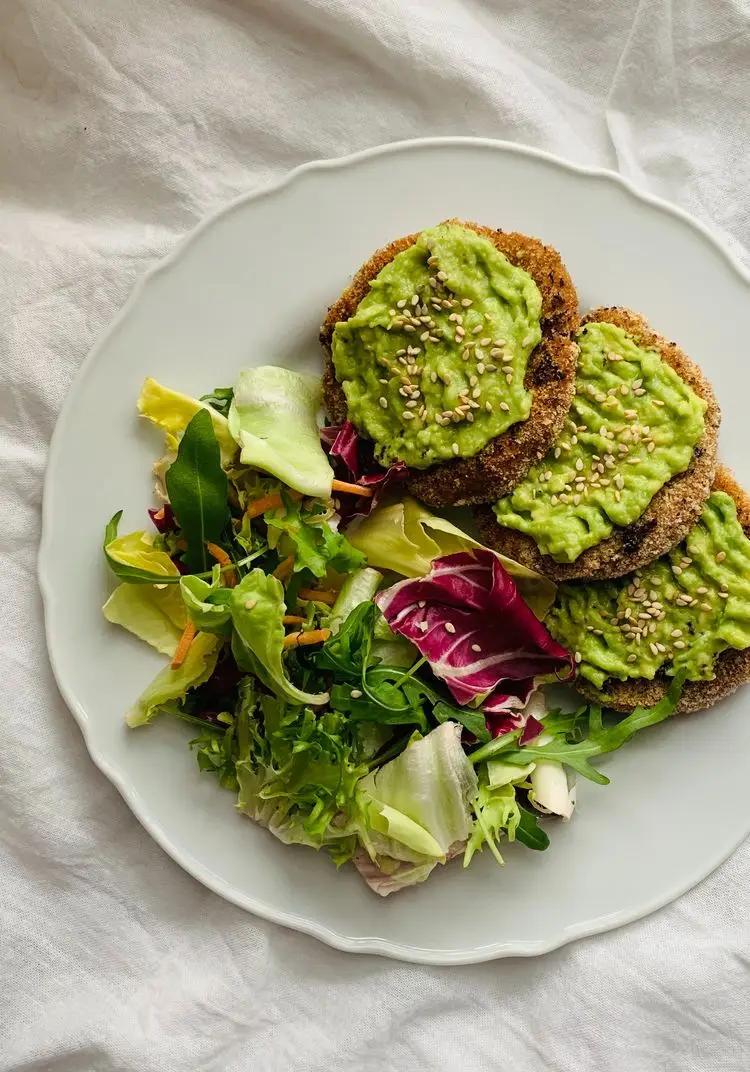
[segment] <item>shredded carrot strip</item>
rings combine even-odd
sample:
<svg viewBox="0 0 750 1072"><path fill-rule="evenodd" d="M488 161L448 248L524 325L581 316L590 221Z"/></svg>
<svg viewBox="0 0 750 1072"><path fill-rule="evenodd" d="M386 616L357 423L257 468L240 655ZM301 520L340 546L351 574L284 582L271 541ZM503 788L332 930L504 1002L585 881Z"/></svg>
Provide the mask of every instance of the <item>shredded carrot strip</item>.
<svg viewBox="0 0 750 1072"><path fill-rule="evenodd" d="M327 604L333 605L337 597L337 593L331 591L303 588L299 590L298 597L304 600L310 600Z"/></svg>
<svg viewBox="0 0 750 1072"><path fill-rule="evenodd" d="M299 625L304 624L306 619L300 616L296 615L285 615L282 619L282 624L287 625Z"/></svg>
<svg viewBox="0 0 750 1072"><path fill-rule="evenodd" d="M246 517L250 520L259 516L268 511L279 507L283 505L283 501L280 493L270 493L250 503L245 512ZM295 500L299 500L303 497L301 493L291 490L286 490L289 497Z"/></svg>
<svg viewBox="0 0 750 1072"><path fill-rule="evenodd" d="M183 664L196 634L196 626L192 620L188 620L174 654L171 664L171 669L176 670Z"/></svg>
<svg viewBox="0 0 750 1072"><path fill-rule="evenodd" d="M370 499L373 495L373 489L337 479L333 479L332 484L332 489L338 492L351 494Z"/></svg>
<svg viewBox="0 0 750 1072"><path fill-rule="evenodd" d="M273 576L282 581L286 579L292 572L294 564L294 555L289 555L279 564L273 572Z"/></svg>
<svg viewBox="0 0 750 1072"><path fill-rule="evenodd" d="M224 567L233 564L230 556L219 546L207 540L206 546L207 550L220 566ZM233 569L226 572L224 579L225 587L234 587L236 583L236 575Z"/></svg>
<svg viewBox="0 0 750 1072"><path fill-rule="evenodd" d="M283 645L284 648L290 648L300 646L306 646L324 642L331 636L331 630L326 628L317 630L313 630L306 632L297 632L289 634L284 638Z"/></svg>

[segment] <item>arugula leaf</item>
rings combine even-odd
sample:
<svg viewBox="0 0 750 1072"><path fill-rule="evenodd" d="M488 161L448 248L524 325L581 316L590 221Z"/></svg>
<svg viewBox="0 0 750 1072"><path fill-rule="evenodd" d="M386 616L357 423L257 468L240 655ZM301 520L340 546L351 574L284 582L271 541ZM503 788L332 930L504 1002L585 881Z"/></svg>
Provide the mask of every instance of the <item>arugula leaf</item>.
<svg viewBox="0 0 750 1072"><path fill-rule="evenodd" d="M432 713L439 724L448 721L454 721L460 724L480 742L490 741L490 735L487 729L484 713L480 710L469 708L462 708L452 705L441 700L434 707Z"/></svg>
<svg viewBox="0 0 750 1072"><path fill-rule="evenodd" d="M314 656L315 665L320 669L336 671L355 680L359 680L369 660L374 624L381 611L371 602L364 602L355 607L349 614L337 633L331 636Z"/></svg>
<svg viewBox="0 0 750 1072"><path fill-rule="evenodd" d="M518 804L520 816L515 831L515 839L528 848L540 851L547 849L550 843L548 835L539 825L537 816Z"/></svg>
<svg viewBox="0 0 750 1072"><path fill-rule="evenodd" d="M585 777L599 784L609 784L609 779L589 763L592 758L616 750L626 743L639 731L659 723L675 713L685 680L685 674L681 673L675 676L662 700L651 708L637 707L630 715L611 726L603 725L601 708L594 705L588 708L588 734L584 739L571 741L567 732L561 733L546 744L516 747L515 735L510 735L511 739L499 738L472 754L471 760L475 763L494 755L509 763L521 765L532 760L549 760L569 766ZM575 714L570 725L574 734L580 727L581 715ZM545 723L545 728L549 730L551 723Z"/></svg>
<svg viewBox="0 0 750 1072"><path fill-rule="evenodd" d="M215 388L211 393L200 397L200 401L207 403L215 410L226 418L234 396L233 388Z"/></svg>
<svg viewBox="0 0 750 1072"><path fill-rule="evenodd" d="M205 542L220 540L222 532L230 519L228 503L228 479L221 465L220 451L209 412L202 408L190 421L179 444L177 458L166 472L166 486L172 508L187 542L186 561L192 572L206 571L208 564Z"/></svg>

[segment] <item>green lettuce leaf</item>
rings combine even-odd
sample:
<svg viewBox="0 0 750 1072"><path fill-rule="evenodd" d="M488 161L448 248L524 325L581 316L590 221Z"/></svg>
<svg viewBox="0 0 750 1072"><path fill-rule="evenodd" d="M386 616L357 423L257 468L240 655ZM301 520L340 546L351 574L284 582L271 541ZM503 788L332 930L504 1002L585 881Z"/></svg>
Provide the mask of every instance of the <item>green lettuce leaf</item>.
<svg viewBox="0 0 750 1072"><path fill-rule="evenodd" d="M276 366L262 366L241 371L234 389L234 396L229 412L229 429L241 449L241 461L279 478L283 483L305 495L326 499L331 495L333 472L320 443L317 418L321 403L320 377L304 375Z"/></svg>
<svg viewBox="0 0 750 1072"><path fill-rule="evenodd" d="M226 418L233 398L233 388L221 388L217 387L210 393L200 397L200 401L208 404Z"/></svg>
<svg viewBox="0 0 750 1072"><path fill-rule="evenodd" d="M520 811L516 801L514 785L490 786L486 778L481 778L477 797L474 804L475 820L464 854L464 867L468 866L476 852L481 851L486 844L498 863L502 865L504 862L498 848L498 843L504 835L510 842L514 840L520 817Z"/></svg>
<svg viewBox="0 0 750 1072"><path fill-rule="evenodd" d="M209 413L221 454L222 464L228 467L237 453L237 445L229 430L228 420L212 406L203 401L188 396L159 384L156 380L149 378L144 381L137 404L140 414L165 432L165 442L168 459L175 457L180 439L190 421L199 411L204 410Z"/></svg>
<svg viewBox="0 0 750 1072"><path fill-rule="evenodd" d="M189 690L194 688L208 680L215 668L221 644L220 638L206 633L198 633L193 641L181 666L173 670L169 665L160 671L126 715L126 722L132 728L148 724L159 712L160 705L184 698Z"/></svg>
<svg viewBox="0 0 750 1072"><path fill-rule="evenodd" d="M107 620L126 629L165 655L173 656L187 620L185 607L177 586L161 587L122 583L115 589L103 607L103 614Z"/></svg>
<svg viewBox="0 0 750 1072"><path fill-rule="evenodd" d="M238 808L285 843L301 844L328 851L338 864L352 857L356 844L356 835L346 817L352 810L357 783L367 769L360 762L345 719L333 712L317 716L308 708L293 706L275 697L260 697L261 717L257 713L258 696L248 680L242 683L240 708L237 718L237 739L239 751L235 772L239 783Z"/></svg>
<svg viewBox="0 0 750 1072"><path fill-rule="evenodd" d="M166 486L172 508L187 544L186 560L192 572L205 571L208 567L207 541L219 542L230 519L228 503L228 479L221 465L219 447L213 429L210 415L207 410L199 410L189 423L178 446L177 458L166 472Z"/></svg>
<svg viewBox="0 0 750 1072"><path fill-rule="evenodd" d="M296 573L307 568L318 578L323 578L330 569L342 574L347 574L363 565L365 560L363 553L352 546L343 534L331 528L326 522L325 514L314 511L304 510L302 504L282 493L284 504L281 508L265 513L264 518L269 531L269 542L271 546L270 531L284 532L291 546L287 549L294 553Z"/></svg>
<svg viewBox="0 0 750 1072"><path fill-rule="evenodd" d="M220 568L217 564L213 570L212 581L208 582L196 576L181 576L179 587L183 603L190 618L199 630L227 635L231 632L231 610L230 605L231 589L220 587L221 577Z"/></svg>
<svg viewBox="0 0 750 1072"><path fill-rule="evenodd" d="M437 557L484 546L444 518L437 517L411 498L406 497L399 502L375 508L370 515L354 522L347 528L347 537L353 546L363 552L371 566L396 572L408 577L423 577L429 572L431 562ZM521 595L537 617L543 618L553 602L557 587L548 579L504 556L497 555L503 566L513 578Z"/></svg>
<svg viewBox="0 0 750 1072"><path fill-rule="evenodd" d="M287 675L283 659L283 644L285 632L282 620L286 610L283 586L278 579L256 568L247 574L231 592L229 600L233 626L232 649L239 668L255 674L276 695L298 704L322 705L328 701L328 693L308 693L296 687Z"/></svg>

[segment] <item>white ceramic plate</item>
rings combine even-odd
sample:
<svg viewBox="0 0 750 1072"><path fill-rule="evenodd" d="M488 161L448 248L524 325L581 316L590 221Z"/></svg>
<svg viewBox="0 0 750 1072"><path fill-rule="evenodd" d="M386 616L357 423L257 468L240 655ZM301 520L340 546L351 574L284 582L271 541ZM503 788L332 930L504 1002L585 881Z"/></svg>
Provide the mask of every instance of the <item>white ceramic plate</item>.
<svg viewBox="0 0 750 1072"><path fill-rule="evenodd" d="M325 309L371 252L394 237L454 216L539 236L559 249L579 290L582 307L622 303L642 312L659 331L677 339L711 376L723 406L722 455L747 480L746 403L750 382L743 331L750 309L749 277L703 228L677 210L640 194L612 174L575 167L539 152L500 142L450 139L396 144L344 159L303 166L274 188L240 199L204 224L141 282L115 323L84 364L68 397L54 436L46 482L40 570L50 655L57 681L84 734L91 755L158 843L189 872L220 895L263 917L309 933L339 948L441 964L541 953L571 940L634 920L670 901L714 869L749 831L746 784L750 770L749 694L741 692L709 712L648 731L605 764L612 785L581 784L575 820L551 830L552 845L545 854L510 846L503 871L486 854L465 873L457 864L439 870L425 885L383 900L370 893L352 869L335 870L323 855L284 846L233 810L231 796L199 773L185 742L190 730L166 719L138 732L126 731L121 714L163 662L140 642L104 622L99 609L110 584L100 550L105 521L124 506L123 532L142 526L151 491L150 466L161 439L137 420L134 401L147 374L194 395L231 382L242 365L273 362L311 371L321 367L317 333Z"/></svg>

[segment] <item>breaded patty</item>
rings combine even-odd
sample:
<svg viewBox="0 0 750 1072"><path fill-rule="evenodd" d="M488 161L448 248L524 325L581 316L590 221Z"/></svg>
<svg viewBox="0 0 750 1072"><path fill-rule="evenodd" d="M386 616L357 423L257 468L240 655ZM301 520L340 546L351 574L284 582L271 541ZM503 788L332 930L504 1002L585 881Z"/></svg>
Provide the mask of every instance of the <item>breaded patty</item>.
<svg viewBox="0 0 750 1072"><path fill-rule="evenodd" d="M686 682L677 709L681 714L708 708L750 680L750 648L740 650L728 649L716 658L714 680ZM654 680L636 679L624 681L609 679L600 692L582 678L575 683L576 689L586 698L621 712L629 712L637 706L652 706L664 696L671 680L661 673ZM725 492L733 498L737 507L738 519L746 535L750 539L750 497L737 483L728 469L721 467L717 471L712 490Z"/></svg>
<svg viewBox="0 0 750 1072"><path fill-rule="evenodd" d="M547 451L561 429L573 396L577 348L570 335L578 326L578 303L575 288L558 252L537 239L519 234L492 230L475 223L451 220L489 239L512 264L525 270L534 280L542 296L541 341L530 356L523 385L533 394L530 416L494 439L473 457L451 460L411 474L408 486L412 494L434 508L494 501L509 492L523 479L532 464ZM349 286L329 310L321 329L320 340L325 352L323 399L331 421L341 424L347 417L347 404L343 389L336 379L330 351L335 324L351 317L362 299L370 292L369 284L394 257L417 241L417 233L397 239L376 253L360 268Z"/></svg>
<svg viewBox="0 0 750 1072"><path fill-rule="evenodd" d="M645 512L629 526L615 529L611 536L583 552L573 563L559 563L548 555L542 554L532 536L499 525L491 507L481 507L476 512L477 524L485 544L556 581L610 579L629 573L661 556L682 540L697 521L710 491L715 472L720 416L720 408L710 385L696 364L673 342L668 341L654 331L640 315L622 307L595 308L585 316L581 323L608 322L628 332L640 346L655 350L707 405L704 417L705 431L693 453L693 459L687 470L674 476L654 496Z"/></svg>

